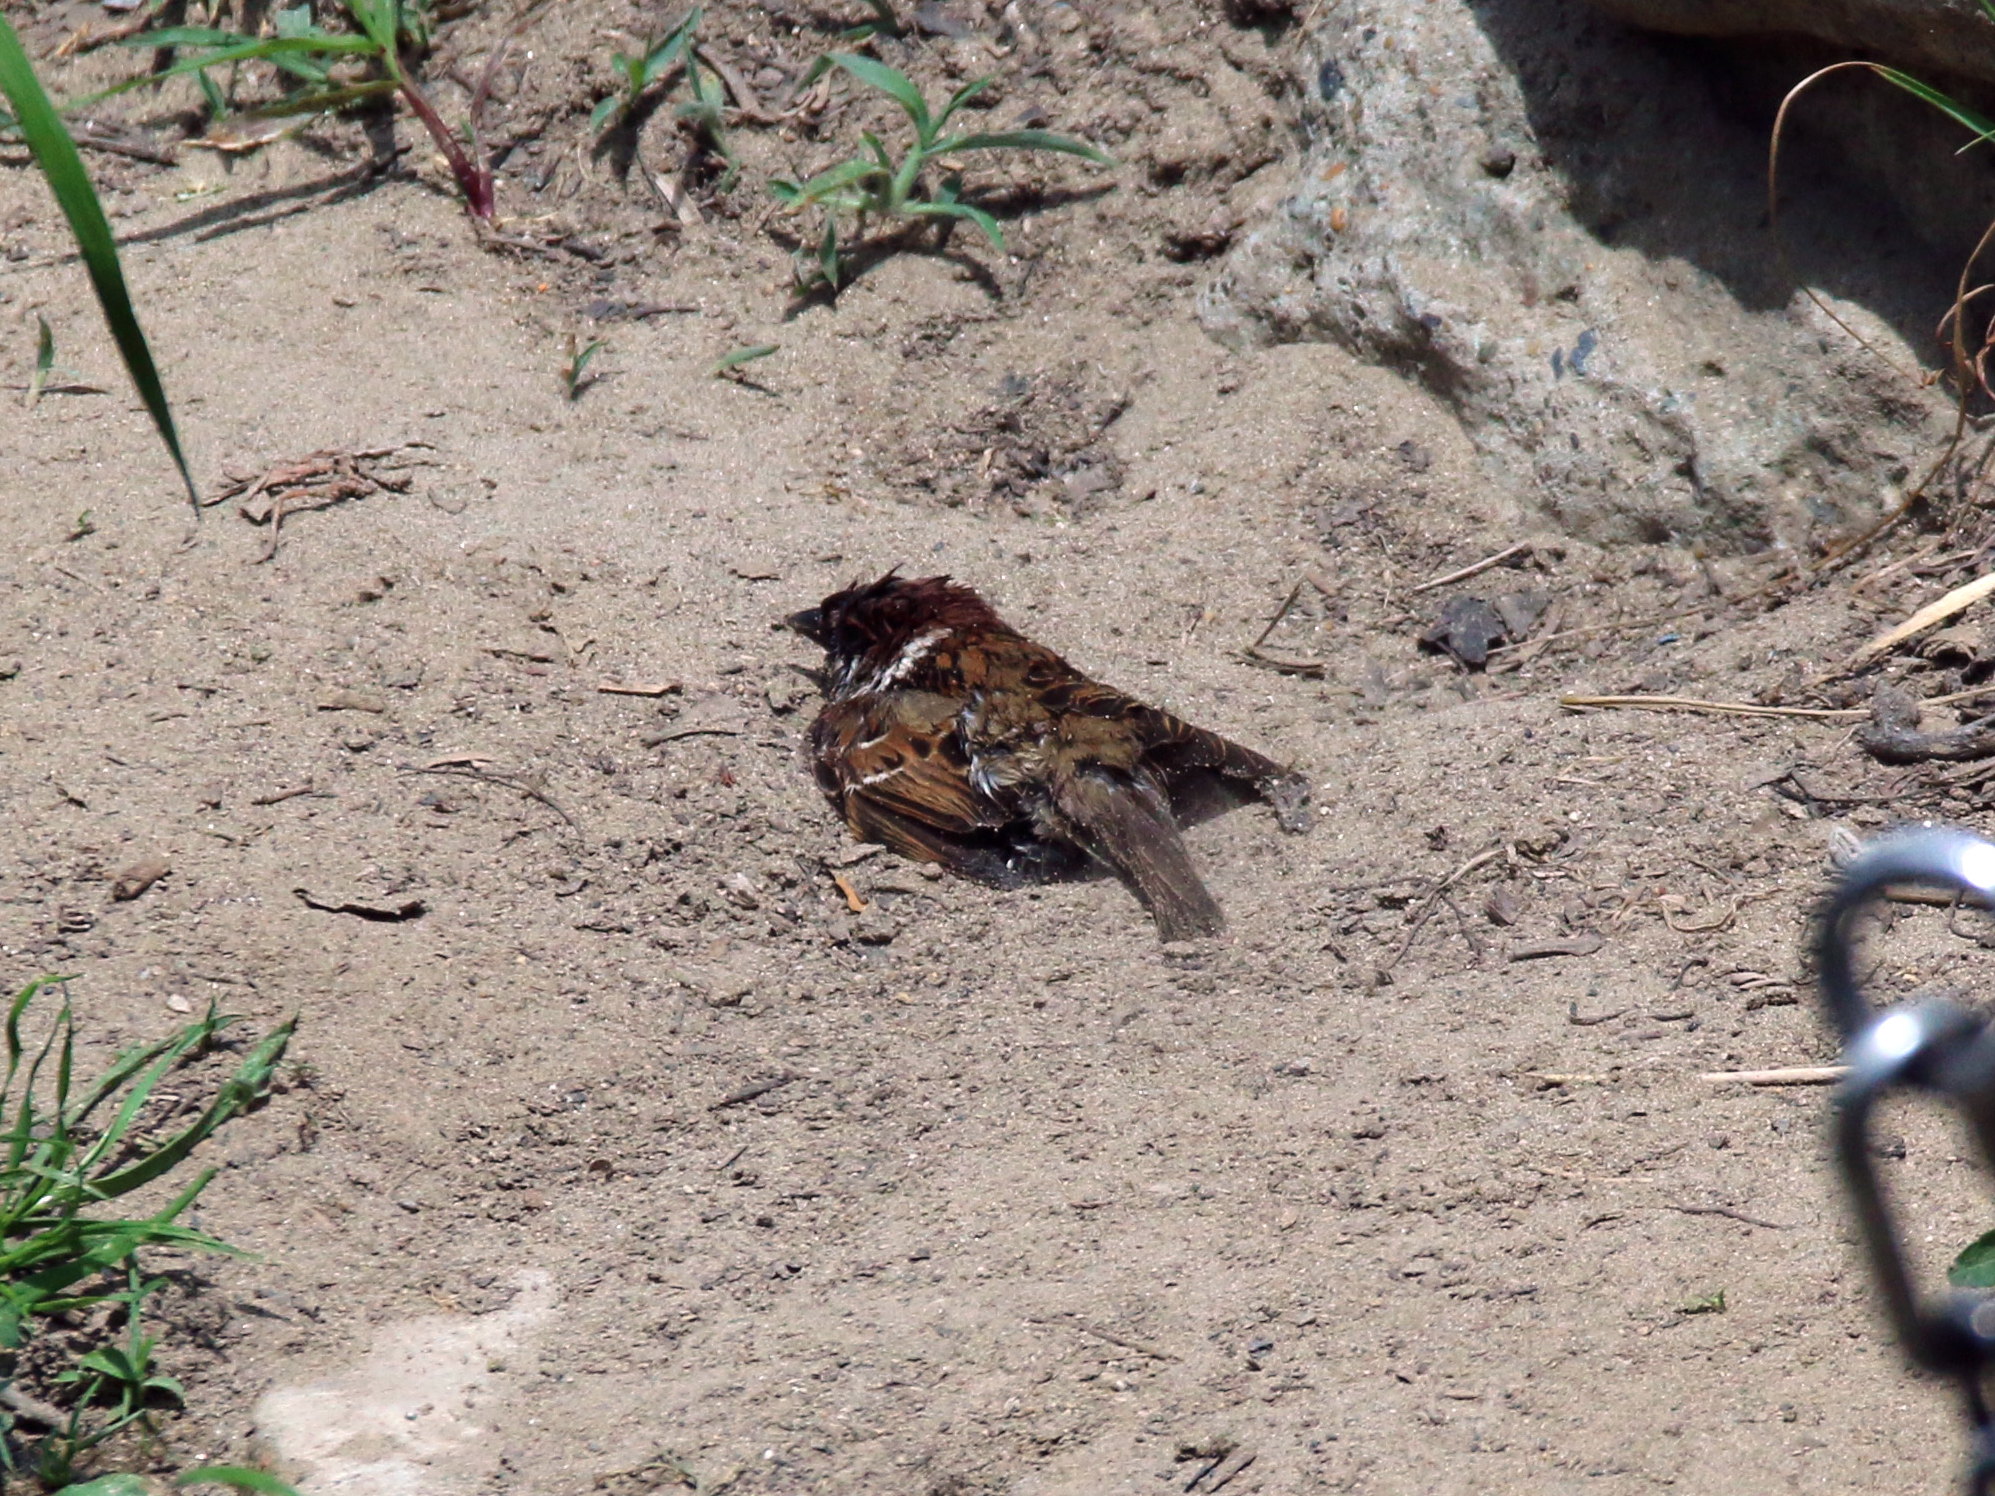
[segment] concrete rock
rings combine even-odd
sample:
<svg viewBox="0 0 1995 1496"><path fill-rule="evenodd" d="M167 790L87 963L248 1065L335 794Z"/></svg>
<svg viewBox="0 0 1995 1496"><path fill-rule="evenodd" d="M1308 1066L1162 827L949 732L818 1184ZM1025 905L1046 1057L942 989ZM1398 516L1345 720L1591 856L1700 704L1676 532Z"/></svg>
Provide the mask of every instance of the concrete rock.
<svg viewBox="0 0 1995 1496"><path fill-rule="evenodd" d="M1603 10L1632 25L1685 35L1717 37L1809 36L1834 45L1856 56L1896 62L1934 72L1995 81L1995 28L1976 0L1594 0Z"/></svg>
<svg viewBox="0 0 1995 1496"><path fill-rule="evenodd" d="M1592 540L1700 539L1723 548L1752 548L1867 523L1939 446L1948 406L1858 344L1791 288L1764 220L1764 124L1737 120L1711 60L1622 27L1573 0L1511 0L1477 7L1462 0L1340 0L1305 47L1307 152L1290 196L1238 241L1199 304L1207 331L1232 346L1326 339L1417 379L1453 408L1493 474L1570 532ZM1917 367L1907 338L1927 339L1952 287L1943 263L1842 176L1822 171L1784 212L1783 233L1838 313L1903 369Z"/></svg>

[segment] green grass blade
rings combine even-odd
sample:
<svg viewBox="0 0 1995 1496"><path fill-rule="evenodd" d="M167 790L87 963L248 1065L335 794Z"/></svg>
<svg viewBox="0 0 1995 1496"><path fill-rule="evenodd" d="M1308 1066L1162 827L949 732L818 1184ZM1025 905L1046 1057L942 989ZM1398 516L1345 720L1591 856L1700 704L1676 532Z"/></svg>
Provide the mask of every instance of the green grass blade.
<svg viewBox="0 0 1995 1496"><path fill-rule="evenodd" d="M785 199L795 205L810 204L861 182L879 178L886 178L888 174L877 164L862 158L854 158L829 169L806 182L795 196Z"/></svg>
<svg viewBox="0 0 1995 1496"><path fill-rule="evenodd" d="M818 261L819 271L826 284L835 292L840 284L842 269L842 259L838 246L834 221L827 214L824 231L818 250Z"/></svg>
<svg viewBox="0 0 1995 1496"><path fill-rule="evenodd" d="M870 58L850 53L829 53L830 61L864 83L887 94L900 104L916 127L918 136L925 142L930 138L933 126L926 102L917 86L900 71Z"/></svg>
<svg viewBox="0 0 1995 1496"><path fill-rule="evenodd" d="M934 121L934 130L939 131L953 115L972 99L996 81L995 74L972 80L952 95Z"/></svg>
<svg viewBox="0 0 1995 1496"><path fill-rule="evenodd" d="M232 1117L245 1110L264 1093L297 1025L295 1016L273 1030L247 1055L233 1076L220 1087L213 1102L199 1118L167 1142L121 1171L92 1180L92 1188L108 1199L144 1185L175 1167L205 1138Z"/></svg>
<svg viewBox="0 0 1995 1496"><path fill-rule="evenodd" d="M731 350L709 366L707 372L711 377L725 374L750 362L769 356L778 351L779 345L752 345Z"/></svg>
<svg viewBox="0 0 1995 1496"><path fill-rule="evenodd" d="M81 1125L100 1104L161 1055L178 1046L186 1048L188 1029L196 1030L195 1042L205 1042L222 1028L238 1021L233 1015L211 1015L155 1043L135 1047L114 1059L111 1067L82 1098L69 1115L71 1125Z"/></svg>
<svg viewBox="0 0 1995 1496"><path fill-rule="evenodd" d="M578 400L590 383L586 376L587 367L596 354L606 346L604 340L594 339L578 349L571 337L569 362L564 374L568 399L572 402Z"/></svg>
<svg viewBox="0 0 1995 1496"><path fill-rule="evenodd" d="M345 0L345 7L375 47L385 54L392 54L396 48L401 19L399 6L395 0Z"/></svg>
<svg viewBox="0 0 1995 1496"><path fill-rule="evenodd" d="M292 56L307 61L326 54L369 56L378 55L378 49L364 37L308 36L252 40L187 57L156 73L145 73L65 104L64 112L73 112L104 100L179 75L200 72L210 68L249 61L271 61L279 65Z"/></svg>
<svg viewBox="0 0 1995 1496"><path fill-rule="evenodd" d="M64 1485L53 1496L148 1496L149 1486L140 1476L126 1472L98 1476L86 1482Z"/></svg>
<svg viewBox="0 0 1995 1496"><path fill-rule="evenodd" d="M190 1025L175 1036L172 1042L131 1086L110 1123L103 1129L79 1164L80 1170L86 1174L117 1150L160 1082L203 1040L198 1025ZM71 1116L66 1110L58 1114L59 1123L67 1133L71 1125Z"/></svg>
<svg viewBox="0 0 1995 1496"><path fill-rule="evenodd" d="M256 1493L260 1496L301 1496L294 1487L263 1471L247 1467L231 1466L205 1466L187 1470L175 1479L175 1485L182 1487L205 1484L222 1484L237 1490Z"/></svg>
<svg viewBox="0 0 1995 1496"><path fill-rule="evenodd" d="M689 50L692 38L703 16L703 8L695 7L644 59L641 75L635 80L638 88L648 85L676 65Z"/></svg>
<svg viewBox="0 0 1995 1496"><path fill-rule="evenodd" d="M135 386L180 473L196 515L200 512L198 489L181 446L166 394L126 288L115 240L75 146L41 86L12 26L0 15L0 92L5 94L23 134L70 225L102 309Z"/></svg>
<svg viewBox="0 0 1995 1496"><path fill-rule="evenodd" d="M912 194L927 159L926 153L918 149L910 152L891 176L888 189L888 197L884 207L889 214L899 214Z"/></svg>
<svg viewBox="0 0 1995 1496"><path fill-rule="evenodd" d="M908 204L904 211L911 215L962 219L973 223L983 232L994 248L1004 250L1004 242L999 224L989 212L969 204L953 201Z"/></svg>
<svg viewBox="0 0 1995 1496"><path fill-rule="evenodd" d="M124 47L152 49L187 46L220 47L254 45L258 39L247 34L209 27L179 26L160 28L121 39L117 44Z"/></svg>
<svg viewBox="0 0 1995 1496"><path fill-rule="evenodd" d="M1881 77L1933 107L1984 139L1995 134L1995 123L1920 80L1893 68L1879 66L1874 69Z"/></svg>
<svg viewBox="0 0 1995 1496"><path fill-rule="evenodd" d="M43 388L53 368L54 360L54 343L52 331L46 317L37 312L38 335L35 365L29 384L27 403L31 409L38 403Z"/></svg>
<svg viewBox="0 0 1995 1496"><path fill-rule="evenodd" d="M1073 155L1106 166L1115 165L1114 159L1094 146L1074 138L1043 130L1029 129L1003 132L976 133L952 137L937 143L934 148L935 154L974 150L1009 149L1039 150Z"/></svg>

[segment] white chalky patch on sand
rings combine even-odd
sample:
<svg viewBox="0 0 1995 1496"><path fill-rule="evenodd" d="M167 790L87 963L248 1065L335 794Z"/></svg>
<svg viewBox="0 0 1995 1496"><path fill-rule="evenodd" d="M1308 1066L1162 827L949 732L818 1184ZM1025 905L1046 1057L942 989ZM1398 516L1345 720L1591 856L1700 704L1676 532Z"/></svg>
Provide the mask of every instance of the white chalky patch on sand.
<svg viewBox="0 0 1995 1496"><path fill-rule="evenodd" d="M366 1353L346 1369L318 1381L270 1390L256 1405L254 1423L275 1465L311 1496L470 1496L496 1468L499 1450L481 1416L504 1361L553 1308L555 1295L546 1273L521 1273L518 1294L507 1309L479 1316L430 1316L382 1325Z"/></svg>

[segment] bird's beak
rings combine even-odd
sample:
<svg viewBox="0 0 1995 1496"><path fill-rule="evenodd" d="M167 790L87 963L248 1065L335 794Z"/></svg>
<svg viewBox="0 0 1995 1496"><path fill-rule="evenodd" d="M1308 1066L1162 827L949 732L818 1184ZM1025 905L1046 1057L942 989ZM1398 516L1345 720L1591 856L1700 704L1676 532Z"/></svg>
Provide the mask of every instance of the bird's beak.
<svg viewBox="0 0 1995 1496"><path fill-rule="evenodd" d="M788 616L781 621L782 625L822 645L823 617L821 608L813 607Z"/></svg>

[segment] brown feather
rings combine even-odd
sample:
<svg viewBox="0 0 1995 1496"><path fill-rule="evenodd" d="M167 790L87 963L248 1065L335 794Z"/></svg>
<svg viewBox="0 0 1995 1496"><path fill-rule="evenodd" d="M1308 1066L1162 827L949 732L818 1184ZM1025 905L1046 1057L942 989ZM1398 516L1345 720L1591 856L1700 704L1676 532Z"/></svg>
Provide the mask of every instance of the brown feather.
<svg viewBox="0 0 1995 1496"><path fill-rule="evenodd" d="M1217 935L1225 926L1224 914L1202 882L1160 791L1144 777L1137 778L1093 768L1055 778L1052 797L1077 842L1088 852L1117 872L1152 913L1160 940L1167 942Z"/></svg>

